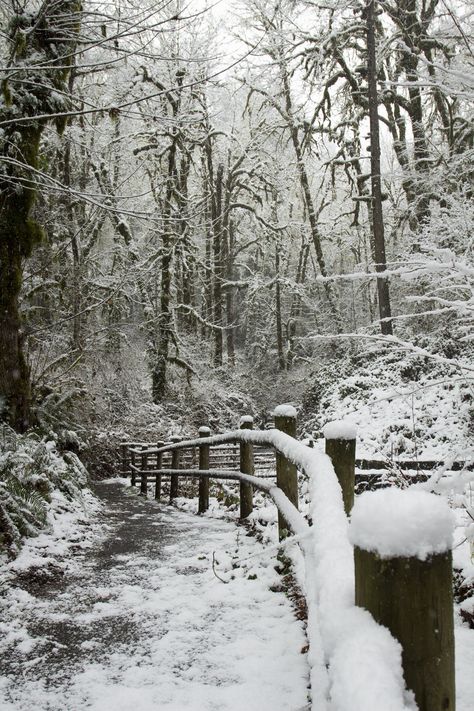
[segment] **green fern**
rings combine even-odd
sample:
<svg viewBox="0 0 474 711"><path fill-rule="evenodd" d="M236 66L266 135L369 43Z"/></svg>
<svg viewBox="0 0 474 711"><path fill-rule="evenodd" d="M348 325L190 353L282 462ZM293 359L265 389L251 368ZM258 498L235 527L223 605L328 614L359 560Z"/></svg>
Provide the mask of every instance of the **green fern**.
<svg viewBox="0 0 474 711"><path fill-rule="evenodd" d="M0 550L5 549L12 557L18 553L23 537L36 535L47 525L48 511L54 489L60 490L70 500L81 498L81 489L87 485L87 472L75 454L71 453L60 455L52 444L31 435L17 435L6 426L0 429Z"/></svg>

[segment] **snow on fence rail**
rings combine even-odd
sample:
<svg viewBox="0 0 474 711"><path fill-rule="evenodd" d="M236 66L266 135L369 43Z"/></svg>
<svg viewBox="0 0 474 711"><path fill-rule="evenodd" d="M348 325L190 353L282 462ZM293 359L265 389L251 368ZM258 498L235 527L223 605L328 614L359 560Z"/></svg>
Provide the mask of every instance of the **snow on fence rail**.
<svg viewBox="0 0 474 711"><path fill-rule="evenodd" d="M295 440L296 414L285 406L275 411L275 430L252 431L252 418L242 418L239 430L211 437L209 428L200 428L199 438L151 447L122 445L124 471L130 472L133 487L139 475L141 493L146 495L150 478L155 476L155 498L161 498L161 476L170 475L170 499L177 497L180 476L199 477L199 510L202 514L209 506L209 478L235 480L240 482L240 514L244 519L252 512L252 486L266 492L278 506L280 539L291 529L296 535L305 561L305 589L308 611L309 660L311 671L312 708L316 711L366 711L370 709L401 711L444 709L454 711L454 658L451 553L449 549L448 514L440 509L437 497L426 493L424 522L431 518L431 525L416 526L417 513L409 492L397 492L396 504L384 502L392 525L385 530L380 514L381 499L370 499L371 493L363 494L356 503L354 524L350 526L348 517L354 502L355 434L342 425L335 425L326 431L326 455ZM253 445L271 447L276 456L276 483L254 475ZM240 472L210 467L210 450L228 443L239 445ZM420 534L424 542L423 556L417 548L370 548L370 526L374 529L374 540L395 541L401 528L410 529L407 521L412 523L412 543ZM298 510L297 469L309 481L311 526ZM433 518L442 522L444 534L442 551L433 524ZM180 456L188 451L186 462L195 462L197 451L199 469L180 466ZM171 456L171 467L163 467L164 456Z"/></svg>

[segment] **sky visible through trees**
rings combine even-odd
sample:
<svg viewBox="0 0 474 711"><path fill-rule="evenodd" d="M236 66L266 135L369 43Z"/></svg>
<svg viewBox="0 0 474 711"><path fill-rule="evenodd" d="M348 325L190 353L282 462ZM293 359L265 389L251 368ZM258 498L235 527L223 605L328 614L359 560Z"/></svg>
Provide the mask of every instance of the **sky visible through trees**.
<svg viewBox="0 0 474 711"><path fill-rule="evenodd" d="M119 401L127 411L145 400L157 404L178 398L187 387L196 399L206 377L238 377L257 407L268 407L250 372L255 369L288 392L316 365L327 364L375 345L384 352L406 352L444 366L454 375L469 378L472 322L472 12L463 2L364 2L336 0L329 3L252 0L237 3L169 2L144 4L126 0L104 3L4 2L1 7L3 80L0 119L2 146L2 288L0 371L6 421L21 430L51 417L56 407L70 420L78 402L87 419L114 417Z"/></svg>

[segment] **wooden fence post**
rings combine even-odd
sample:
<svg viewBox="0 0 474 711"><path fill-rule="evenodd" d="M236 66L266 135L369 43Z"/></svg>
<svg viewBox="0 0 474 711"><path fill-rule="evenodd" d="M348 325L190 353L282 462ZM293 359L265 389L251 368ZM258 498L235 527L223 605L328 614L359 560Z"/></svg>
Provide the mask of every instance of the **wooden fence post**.
<svg viewBox="0 0 474 711"><path fill-rule="evenodd" d="M128 449L128 445L125 441L120 444L121 457L122 471L122 475L125 479L129 474L130 473L128 463L129 465Z"/></svg>
<svg viewBox="0 0 474 711"><path fill-rule="evenodd" d="M146 452L147 446L146 444L142 449L145 450L141 455L141 464L140 491L140 495L147 497L148 479L147 469L148 463L148 456Z"/></svg>
<svg viewBox="0 0 474 711"><path fill-rule="evenodd" d="M365 505L363 512L365 536L358 535L357 528L362 497L373 497L381 492L363 493L356 503L351 520L351 533L354 544L355 570L355 603L369 611L377 622L387 627L402 646L402 664L407 688L413 690L419 711L455 711L455 686L454 641L451 540L441 541L442 531L450 528L446 518L452 515L444 501L437 502L447 508L447 514L441 513L441 521L430 506L424 509L424 499L415 500L408 513L417 520L412 536L415 544L421 545L420 551L396 551L384 550L386 536L381 536L382 545L378 541L377 529L383 529L385 521L389 520L388 526L396 540L411 528L403 516L402 496L417 494L427 497L439 498L425 492L410 492L385 489L394 500L384 504L374 498L372 506L378 513L372 527ZM434 542L430 554L429 541L433 529L438 529L440 540ZM368 531L367 522L374 533L374 540ZM421 529L425 520L427 534Z"/></svg>
<svg viewBox="0 0 474 711"><path fill-rule="evenodd" d="M240 519L246 519L253 511L253 492L252 485L244 482L240 482ZM254 474L254 467L253 444L246 442L240 442L240 472L252 475ZM240 429L253 429L253 418L250 416L243 416L240 420Z"/></svg>
<svg viewBox="0 0 474 711"><path fill-rule="evenodd" d="M348 423L340 422L331 422L324 427L323 432L325 439L325 452L331 459L337 477L342 490L345 511L348 516L354 504L355 472L356 428Z"/></svg>
<svg viewBox="0 0 474 711"><path fill-rule="evenodd" d="M208 510L209 506L209 477L205 476L201 476L199 479L199 496L198 513L202 514ZM207 471L210 467L210 445L204 443L199 445L199 469ZM204 439L210 437L210 428L206 426L199 427L199 437Z"/></svg>
<svg viewBox="0 0 474 711"><path fill-rule="evenodd" d="M281 489L292 503L298 508L298 487L297 470L296 466L281 454L277 451L276 460L277 486ZM275 428L282 431L296 439L296 423L297 414L294 407L287 405L281 405L276 407L273 414L274 418ZM278 516L279 536L280 540L287 536L288 530L288 525L279 511Z"/></svg>
<svg viewBox="0 0 474 711"><path fill-rule="evenodd" d="M179 491L179 475L171 475L170 480L170 504L174 498L177 498ZM180 461L180 449L176 449L172 451L172 455L171 468L176 470L179 469ZM170 438L172 443L176 443L180 441L181 438L178 436L173 436Z"/></svg>
<svg viewBox="0 0 474 711"><path fill-rule="evenodd" d="M136 484L136 471L134 467L136 466L136 454L134 450L136 445L133 442L131 445L130 451L131 477L131 487L135 488Z"/></svg>
<svg viewBox="0 0 474 711"><path fill-rule="evenodd" d="M155 500L160 500L161 496L162 477L159 471L162 467L163 453L157 453L157 459L156 470L157 470L155 482ZM161 441L158 441L156 446L159 448L163 447L165 443Z"/></svg>

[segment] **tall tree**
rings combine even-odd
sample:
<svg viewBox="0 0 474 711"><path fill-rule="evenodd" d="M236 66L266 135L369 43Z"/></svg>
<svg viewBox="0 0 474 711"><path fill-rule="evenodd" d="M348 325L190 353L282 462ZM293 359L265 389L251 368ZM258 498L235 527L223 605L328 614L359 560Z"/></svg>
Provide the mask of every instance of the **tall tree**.
<svg viewBox="0 0 474 711"><path fill-rule="evenodd" d="M0 107L0 158L1 162L0 183L0 393L4 401L1 416L19 430L24 430L32 423L30 374L24 351L24 340L19 305L19 295L22 283L24 262L41 239L42 230L32 217L36 194L36 183L40 154L40 139L50 117L66 112L69 104L68 79L74 60L81 22L82 5L80 0L45 0L36 11L28 12L13 2L8 31L9 54L7 71L2 83L3 98ZM58 130L64 130L65 119L59 118L55 120Z"/></svg>
<svg viewBox="0 0 474 711"><path fill-rule="evenodd" d="M375 0L369 0L366 9L367 37L367 63L370 136L371 175L372 197L371 201L373 241L376 272L386 272L384 224L382 202L379 123L378 108L377 71L375 33ZM388 276L377 276L378 299L382 333L386 335L392 335L391 311Z"/></svg>

